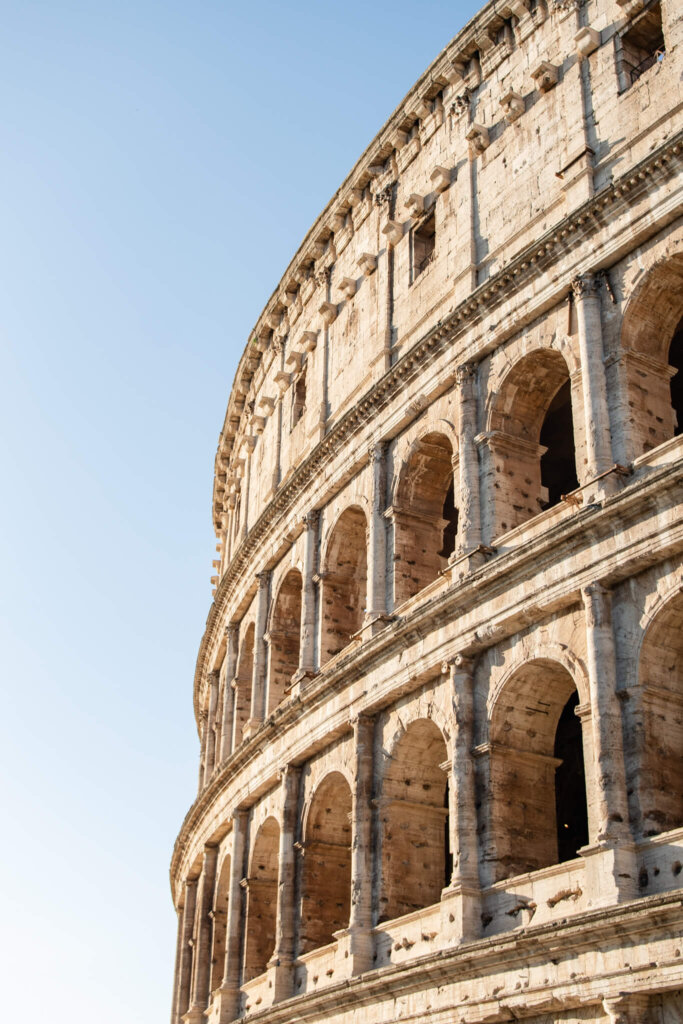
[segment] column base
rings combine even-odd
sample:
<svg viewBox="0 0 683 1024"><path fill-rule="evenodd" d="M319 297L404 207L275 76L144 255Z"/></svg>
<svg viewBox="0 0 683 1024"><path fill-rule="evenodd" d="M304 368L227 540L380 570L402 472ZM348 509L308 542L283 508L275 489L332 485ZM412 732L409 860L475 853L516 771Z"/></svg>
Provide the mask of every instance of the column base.
<svg viewBox="0 0 683 1024"><path fill-rule="evenodd" d="M267 967L269 982L272 992L272 1002L276 1003L292 997L294 993L295 969L295 963L293 959L278 957L269 961Z"/></svg>
<svg viewBox="0 0 683 1024"><path fill-rule="evenodd" d="M388 615L383 613L379 614L370 612L366 614L362 627L356 635L359 636L362 642L366 641L384 629L389 624L395 620L395 616Z"/></svg>
<svg viewBox="0 0 683 1024"><path fill-rule="evenodd" d="M314 678L318 673L311 669L299 668L292 677L290 686L286 689L289 696L298 697L307 680Z"/></svg>
<svg viewBox="0 0 683 1024"><path fill-rule="evenodd" d="M495 554L495 549L483 545L479 545L475 547L455 554L450 557L448 567L444 573L450 573L452 582L455 582L465 577L484 565L488 557Z"/></svg>
<svg viewBox="0 0 683 1024"><path fill-rule="evenodd" d="M222 987L215 991L212 1001L204 1016L207 1024L230 1024L239 1018L241 993L239 988Z"/></svg>
<svg viewBox="0 0 683 1024"><path fill-rule="evenodd" d="M441 932L449 946L475 940L480 937L482 924L481 919L481 892L478 888L456 885L443 890L441 894Z"/></svg>
<svg viewBox="0 0 683 1024"><path fill-rule="evenodd" d="M337 940L338 948L337 954L340 961L346 963L351 976L357 976L374 968L374 934L369 928L352 927L333 932L333 937Z"/></svg>
<svg viewBox="0 0 683 1024"><path fill-rule="evenodd" d="M578 852L585 862L587 888L589 896L589 902L592 907L608 906L632 900L638 896L638 876L635 844L628 841L619 842L611 841L583 847Z"/></svg>
<svg viewBox="0 0 683 1024"><path fill-rule="evenodd" d="M204 1010L197 1006L192 1006L181 1018L184 1024L205 1024L205 1019Z"/></svg>

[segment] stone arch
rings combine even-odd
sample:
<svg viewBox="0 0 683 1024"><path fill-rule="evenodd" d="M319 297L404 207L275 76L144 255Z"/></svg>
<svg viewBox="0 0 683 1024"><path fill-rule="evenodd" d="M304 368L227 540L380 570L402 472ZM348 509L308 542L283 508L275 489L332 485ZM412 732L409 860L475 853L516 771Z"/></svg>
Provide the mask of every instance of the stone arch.
<svg viewBox="0 0 683 1024"><path fill-rule="evenodd" d="M271 713L283 699L299 664L302 593L302 576L298 569L292 567L281 581L271 610L268 640L270 649L267 712Z"/></svg>
<svg viewBox="0 0 683 1024"><path fill-rule="evenodd" d="M555 504L579 485L575 447L571 381L568 366L563 355L555 348L545 347L528 352L513 364L490 399L488 415L488 461L487 474L490 494L495 504L494 534L507 531Z"/></svg>
<svg viewBox="0 0 683 1024"><path fill-rule="evenodd" d="M683 826L683 662L683 592L679 586L655 609L642 638L638 659L638 681L633 695L638 705L635 739L636 763L635 782L638 794L637 831L646 837Z"/></svg>
<svg viewBox="0 0 683 1024"><path fill-rule="evenodd" d="M255 634L255 624L251 622L244 627L244 631L240 630L240 638L235 681L234 739L233 750L240 743L251 715L253 666Z"/></svg>
<svg viewBox="0 0 683 1024"><path fill-rule="evenodd" d="M261 825L255 837L250 860L247 885L246 934L244 969L244 982L248 981L264 973L274 950L276 928L280 827L274 816L268 816Z"/></svg>
<svg viewBox="0 0 683 1024"><path fill-rule="evenodd" d="M448 775L443 766L447 760L447 746L442 732L431 719L421 718L408 725L394 746L393 754L387 757L382 786L382 797L380 806L381 846L381 871L380 922L393 919L439 902L442 889L449 883L452 863L448 842Z"/></svg>
<svg viewBox="0 0 683 1024"><path fill-rule="evenodd" d="M626 369L627 405L636 456L646 452L683 431L683 253L678 253L656 262L636 286L625 306L621 334L621 347Z"/></svg>
<svg viewBox="0 0 683 1024"><path fill-rule="evenodd" d="M210 994L221 986L225 970L226 942L227 938L227 924L231 863L231 855L226 855L222 862L216 881L213 910L213 928L210 985Z"/></svg>
<svg viewBox="0 0 683 1024"><path fill-rule="evenodd" d="M575 713L580 698L574 677L563 664L547 657L527 661L508 674L491 707L489 725L487 798L488 820L485 855L494 866L495 881L575 858L579 848L588 843L588 818L582 726Z"/></svg>
<svg viewBox="0 0 683 1024"><path fill-rule="evenodd" d="M395 489L393 513L394 523L395 601L397 605L413 596L434 580L447 565L449 556L454 552L458 525L458 514L454 484L454 446L444 432L434 430L424 434L413 443L401 467Z"/></svg>
<svg viewBox="0 0 683 1024"><path fill-rule="evenodd" d="M351 884L351 823L352 793L347 779L339 771L331 771L323 778L313 793L304 821L304 851L302 873L300 952L304 953L333 941L335 931L348 927L350 912Z"/></svg>
<svg viewBox="0 0 683 1024"><path fill-rule="evenodd" d="M350 505L340 514L329 534L323 564L321 665L345 648L362 625L365 611L367 592L367 522L365 514L358 505Z"/></svg>

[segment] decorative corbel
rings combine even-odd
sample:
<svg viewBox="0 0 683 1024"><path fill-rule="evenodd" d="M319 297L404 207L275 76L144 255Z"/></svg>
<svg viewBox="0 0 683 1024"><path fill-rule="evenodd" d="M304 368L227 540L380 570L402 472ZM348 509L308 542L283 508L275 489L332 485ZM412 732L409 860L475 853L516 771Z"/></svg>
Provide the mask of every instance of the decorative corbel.
<svg viewBox="0 0 683 1024"><path fill-rule="evenodd" d="M482 154L488 147L490 142L488 129L482 125L474 123L466 135L466 139L470 144L470 150L473 156Z"/></svg>
<svg viewBox="0 0 683 1024"><path fill-rule="evenodd" d="M558 81L558 67L546 61L541 61L531 73L531 77L534 81L537 90L544 94L554 88Z"/></svg>
<svg viewBox="0 0 683 1024"><path fill-rule="evenodd" d="M519 19L521 19L528 13L529 5L529 0L508 0L507 5L515 16Z"/></svg>
<svg viewBox="0 0 683 1024"><path fill-rule="evenodd" d="M280 312L275 311L271 311L265 315L265 321L272 330L276 331L281 323L282 315Z"/></svg>
<svg viewBox="0 0 683 1024"><path fill-rule="evenodd" d="M386 225L382 228L382 232L387 238L388 243L392 246L394 246L400 241L403 236L403 225L397 221L389 220Z"/></svg>
<svg viewBox="0 0 683 1024"><path fill-rule="evenodd" d="M338 313L337 304L325 301L319 307L319 312L324 322L327 326L331 325L337 317Z"/></svg>
<svg viewBox="0 0 683 1024"><path fill-rule="evenodd" d="M392 146L398 151L402 150L409 140L410 136L408 132L398 128L392 137L391 142Z"/></svg>
<svg viewBox="0 0 683 1024"><path fill-rule="evenodd" d="M500 105L503 110L505 119L508 123L512 123L521 117L525 110L525 105L523 97L519 94L513 91L509 91L500 100Z"/></svg>
<svg viewBox="0 0 683 1024"><path fill-rule="evenodd" d="M439 194L448 189L451 183L451 171L440 165L436 165L430 175L430 180L435 192Z"/></svg>
<svg viewBox="0 0 683 1024"><path fill-rule="evenodd" d="M404 203L405 208L411 217L418 217L424 210L424 197L416 193L411 193L406 199Z"/></svg>
<svg viewBox="0 0 683 1024"><path fill-rule="evenodd" d="M600 43L600 33L592 27L584 26L573 36L577 54L580 59L585 59L599 47Z"/></svg>
<svg viewBox="0 0 683 1024"><path fill-rule="evenodd" d="M644 0L616 0L617 5L622 8L624 14L627 18L631 18L636 14L643 10L645 4Z"/></svg>
<svg viewBox="0 0 683 1024"><path fill-rule="evenodd" d="M339 287L345 298L348 299L352 298L356 291L356 279L349 277L344 277L339 283Z"/></svg>
<svg viewBox="0 0 683 1024"><path fill-rule="evenodd" d="M346 195L346 201L352 209L362 201L363 190L357 187L351 187Z"/></svg>
<svg viewBox="0 0 683 1024"><path fill-rule="evenodd" d="M301 343L305 351L310 353L316 348L317 342L317 331L305 331L301 337Z"/></svg>
<svg viewBox="0 0 683 1024"><path fill-rule="evenodd" d="M279 371L274 375L274 380L282 396L291 383L291 373L283 371Z"/></svg>
<svg viewBox="0 0 683 1024"><path fill-rule="evenodd" d="M369 253L362 253L357 262L357 266L365 276L369 276L377 269L377 256Z"/></svg>
<svg viewBox="0 0 683 1024"><path fill-rule="evenodd" d="M495 46L495 42L488 29L484 29L475 35L475 42L481 54L485 54Z"/></svg>
<svg viewBox="0 0 683 1024"><path fill-rule="evenodd" d="M292 372L296 373L300 372L303 360L303 353L293 350L289 352L285 361L285 365L292 368Z"/></svg>
<svg viewBox="0 0 683 1024"><path fill-rule="evenodd" d="M275 399L269 396L263 395L259 400L258 407L264 409L266 416L270 416L273 412L275 407L276 401Z"/></svg>

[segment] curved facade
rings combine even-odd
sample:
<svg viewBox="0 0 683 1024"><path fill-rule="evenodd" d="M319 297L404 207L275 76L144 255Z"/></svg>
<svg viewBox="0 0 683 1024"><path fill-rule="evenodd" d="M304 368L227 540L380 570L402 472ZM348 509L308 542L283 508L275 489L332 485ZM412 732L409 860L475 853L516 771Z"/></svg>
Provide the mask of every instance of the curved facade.
<svg viewBox="0 0 683 1024"><path fill-rule="evenodd" d="M175 845L170 877L179 923L172 1024L238 1020L336 1022L646 1022L680 1024L683 1012L683 435L683 98L683 17L675 0L492 1L452 41L407 95L306 236L252 332L237 370L216 458L213 512L218 543L213 599L197 663L193 702L201 744L199 791Z"/></svg>

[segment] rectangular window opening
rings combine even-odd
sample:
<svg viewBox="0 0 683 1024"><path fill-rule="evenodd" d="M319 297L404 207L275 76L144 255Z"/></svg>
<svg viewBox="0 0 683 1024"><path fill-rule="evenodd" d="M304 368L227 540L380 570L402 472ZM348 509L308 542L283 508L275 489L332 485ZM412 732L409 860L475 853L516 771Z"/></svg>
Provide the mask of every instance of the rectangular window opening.
<svg viewBox="0 0 683 1024"><path fill-rule="evenodd" d="M436 233L435 216L433 212L427 219L413 229L412 238L412 255L413 279L414 281L433 260L435 253Z"/></svg>
<svg viewBox="0 0 683 1024"><path fill-rule="evenodd" d="M304 366L298 376L294 384L293 391L291 425L293 429L302 418L304 414L306 406L306 366Z"/></svg>
<svg viewBox="0 0 683 1024"><path fill-rule="evenodd" d="M665 58L665 42L663 34L662 21L661 0L657 0L646 5L644 9L618 38L617 67L620 89L623 92L636 82L645 72Z"/></svg>

